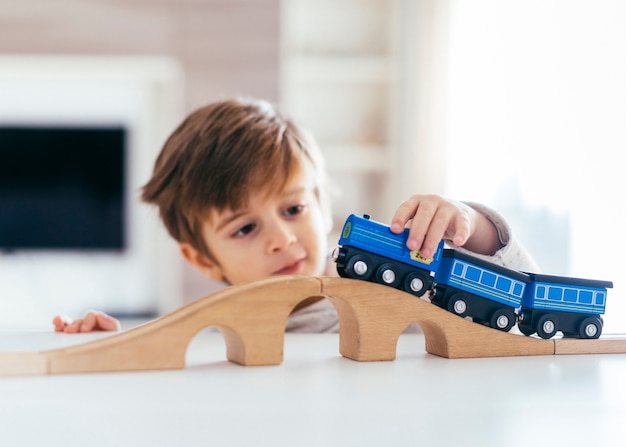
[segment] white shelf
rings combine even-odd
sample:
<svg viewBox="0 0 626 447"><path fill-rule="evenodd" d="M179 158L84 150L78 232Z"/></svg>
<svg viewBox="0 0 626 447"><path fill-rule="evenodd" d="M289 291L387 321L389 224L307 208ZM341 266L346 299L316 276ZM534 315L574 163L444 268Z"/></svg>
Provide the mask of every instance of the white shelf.
<svg viewBox="0 0 626 447"><path fill-rule="evenodd" d="M313 55L288 55L283 62L284 75L290 83L299 85L312 82L337 83L391 83L393 79L393 64L389 57L372 55L366 56L352 54L348 55L334 54L327 56L319 54Z"/></svg>
<svg viewBox="0 0 626 447"><path fill-rule="evenodd" d="M334 202L335 214L339 216L358 207L367 207L373 214L387 215L394 204L396 152L394 148L401 134L398 117L403 109L399 99L401 65L399 44L401 40L402 4L399 0L283 0L282 5L281 78L281 107L285 113L314 134L326 158L327 166L333 180L343 191L343 199Z"/></svg>
<svg viewBox="0 0 626 447"><path fill-rule="evenodd" d="M178 307L181 300L181 277L174 260L178 248L168 236L154 213L137 200L137 192L150 176L153 162L168 134L182 116L183 90L183 72L176 61L166 57L78 56L23 55L25 56L0 56L0 121L13 125L106 124L121 125L128 129L128 140L125 152L127 167L125 179L127 186L124 199L127 246L122 252L62 250L19 251L0 257L0 322L5 327L15 320L33 317L34 311L49 316L59 312L79 317L85 310L93 309L130 314L164 313ZM28 309L30 315L25 315L21 309Z"/></svg>
<svg viewBox="0 0 626 447"><path fill-rule="evenodd" d="M388 148L381 146L370 146L343 144L328 144L323 146L322 150L326 160L327 166L331 167L331 171L343 171L351 173L366 172L374 172L389 173L391 166L389 165L387 156Z"/></svg>

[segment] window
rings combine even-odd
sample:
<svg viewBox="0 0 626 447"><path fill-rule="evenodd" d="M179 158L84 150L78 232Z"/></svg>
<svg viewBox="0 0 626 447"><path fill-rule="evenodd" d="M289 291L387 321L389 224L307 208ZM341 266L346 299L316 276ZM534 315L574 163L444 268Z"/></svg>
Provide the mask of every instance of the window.
<svg viewBox="0 0 626 447"><path fill-rule="evenodd" d="M536 298L540 299L544 299L545 297L545 287L543 286L538 286L536 289Z"/></svg>
<svg viewBox="0 0 626 447"><path fill-rule="evenodd" d="M439 7L438 14L446 16L446 38L439 41L439 49L449 56L439 65L446 81L445 96L446 111L438 128L445 128L445 195L482 202L496 208L504 214L545 273L614 281L614 288L608 291L604 333L623 332L626 328L626 303L618 299L625 293L618 281L622 276L619 254L626 248L626 239L614 237L626 223L626 209L620 191L626 190L626 178L620 158L626 143L626 57L626 3L621 0L488 0L451 1L448 9ZM442 23L442 17L437 17L434 23Z"/></svg>
<svg viewBox="0 0 626 447"><path fill-rule="evenodd" d="M499 290L503 291L508 293L511 287L511 282L510 280L503 277L499 277L498 279L496 288Z"/></svg>
<svg viewBox="0 0 626 447"><path fill-rule="evenodd" d="M467 266L466 277L466 279L470 280L474 282L478 282L480 277L480 273L481 273L479 269L469 266Z"/></svg>
<svg viewBox="0 0 626 447"><path fill-rule="evenodd" d="M571 289L566 289L565 288L563 297L564 301L569 302L577 302L578 296L577 290Z"/></svg>
<svg viewBox="0 0 626 447"><path fill-rule="evenodd" d="M605 294L603 293L597 292L596 295L596 305L600 305L601 306L605 304Z"/></svg>
<svg viewBox="0 0 626 447"><path fill-rule="evenodd" d="M463 275L464 265L458 262L455 262L453 270L453 274L456 276L458 276L462 277Z"/></svg>
<svg viewBox="0 0 626 447"><path fill-rule="evenodd" d="M591 304L593 295L592 292L588 291L581 291L580 293L580 297L579 299L580 303L587 304Z"/></svg>
<svg viewBox="0 0 626 447"><path fill-rule="evenodd" d="M557 287L548 287L548 299L551 300L556 301L560 301L562 298L562 289Z"/></svg>
<svg viewBox="0 0 626 447"><path fill-rule="evenodd" d="M494 286L496 280L496 276L494 274L485 271L482 275L481 282L481 283L490 287Z"/></svg>

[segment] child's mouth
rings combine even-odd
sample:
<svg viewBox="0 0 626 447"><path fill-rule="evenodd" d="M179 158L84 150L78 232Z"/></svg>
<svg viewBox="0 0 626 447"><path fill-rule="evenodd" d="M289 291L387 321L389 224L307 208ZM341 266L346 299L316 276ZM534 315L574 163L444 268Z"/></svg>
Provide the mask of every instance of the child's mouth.
<svg viewBox="0 0 626 447"><path fill-rule="evenodd" d="M287 275L296 274L300 271L304 261L305 260L301 259L297 261L275 272L274 271L274 275Z"/></svg>

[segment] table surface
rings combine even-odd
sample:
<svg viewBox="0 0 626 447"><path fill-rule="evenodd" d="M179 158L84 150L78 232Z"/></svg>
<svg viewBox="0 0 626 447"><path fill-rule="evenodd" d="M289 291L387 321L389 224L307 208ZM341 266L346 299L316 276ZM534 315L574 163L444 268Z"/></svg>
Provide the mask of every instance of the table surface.
<svg viewBox="0 0 626 447"><path fill-rule="evenodd" d="M393 446L400 445L455 446L469 445L506 446L556 445L561 446L624 445L626 430L626 355L619 354L467 359L445 359L425 353L423 334L403 334L398 341L396 361L360 363L340 356L338 334L285 334L284 362L279 366L245 367L227 362L222 334L208 330L197 334L187 349L187 367L181 370L16 377L0 377L0 445L7 446L193 446L197 445L254 446ZM0 352L52 349L108 336L104 333L70 335L32 331L0 331Z"/></svg>

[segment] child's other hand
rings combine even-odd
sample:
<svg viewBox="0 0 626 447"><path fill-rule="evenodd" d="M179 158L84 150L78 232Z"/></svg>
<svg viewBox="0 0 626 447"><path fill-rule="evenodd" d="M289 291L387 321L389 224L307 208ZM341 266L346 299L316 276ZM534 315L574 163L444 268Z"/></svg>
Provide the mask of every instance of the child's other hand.
<svg viewBox="0 0 626 447"><path fill-rule="evenodd" d="M53 322L56 332L75 333L82 333L96 331L116 331L120 330L121 326L118 320L102 312L96 311L88 311L82 319L73 320L67 316L59 315L54 318Z"/></svg>
<svg viewBox="0 0 626 447"><path fill-rule="evenodd" d="M399 206L392 219L391 230L395 233L401 233L407 225L410 230L407 245L410 250L420 250L423 257L427 258L433 255L440 241L444 239L451 241L454 245L461 246L465 245L474 232L477 213L470 207L460 202L449 200L437 195L414 195Z"/></svg>

